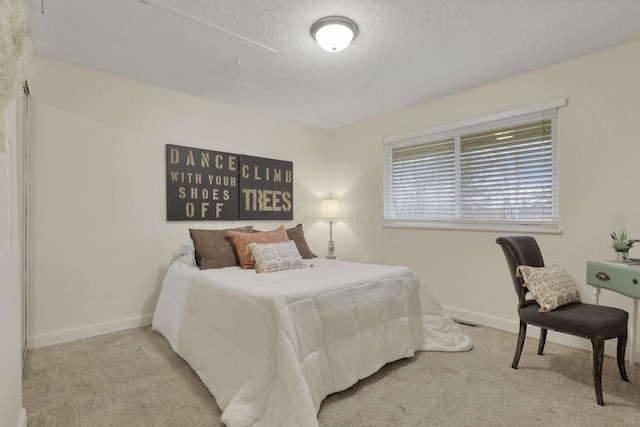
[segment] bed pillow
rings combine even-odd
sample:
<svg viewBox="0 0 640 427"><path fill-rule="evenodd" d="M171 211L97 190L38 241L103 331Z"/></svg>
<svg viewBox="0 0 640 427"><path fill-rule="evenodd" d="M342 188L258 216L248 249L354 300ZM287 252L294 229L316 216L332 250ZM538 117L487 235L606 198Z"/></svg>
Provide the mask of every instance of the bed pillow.
<svg viewBox="0 0 640 427"><path fill-rule="evenodd" d="M292 228L286 229L287 234L289 239L295 242L298 251L303 259L309 259L317 257L311 250L304 236L303 226L300 224ZM254 229L254 233L261 232Z"/></svg>
<svg viewBox="0 0 640 427"><path fill-rule="evenodd" d="M302 225L298 223L298 225L292 228L286 229L287 234L290 240L294 242L301 257L304 259L316 258L317 257L311 250L304 236Z"/></svg>
<svg viewBox="0 0 640 427"><path fill-rule="evenodd" d="M227 232L232 242L241 265L245 269L253 269L255 264L252 258L251 249L249 248L249 244L254 243L273 243L290 241L284 226L280 226L278 229L266 232L257 232L253 233L239 232L232 230L228 230Z"/></svg>
<svg viewBox="0 0 640 427"><path fill-rule="evenodd" d="M541 267L519 266L518 270L522 277L525 285L533 297L541 307L540 312L546 312L551 311L563 305L574 303L581 302L579 291L572 278L560 267L556 265L546 267Z"/></svg>
<svg viewBox="0 0 640 427"><path fill-rule="evenodd" d="M255 262L255 269L257 273L266 273L291 269L300 269L306 267L294 241L289 240L285 242L259 244L261 243L254 243L248 244Z"/></svg>
<svg viewBox="0 0 640 427"><path fill-rule="evenodd" d="M241 265L228 234L228 229L215 230L189 229L192 240L194 244L196 264L202 269L220 268ZM235 232L252 233L252 226L232 228Z"/></svg>
<svg viewBox="0 0 640 427"><path fill-rule="evenodd" d="M170 262L172 263L176 262L184 264L190 266L196 266L197 264L195 258L195 250L193 242L190 238L187 242L185 242L173 256Z"/></svg>

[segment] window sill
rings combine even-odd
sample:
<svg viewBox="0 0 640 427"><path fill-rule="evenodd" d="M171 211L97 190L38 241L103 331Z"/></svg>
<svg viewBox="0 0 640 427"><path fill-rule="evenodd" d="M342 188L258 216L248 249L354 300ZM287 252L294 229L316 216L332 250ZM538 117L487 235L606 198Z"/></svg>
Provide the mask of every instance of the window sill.
<svg viewBox="0 0 640 427"><path fill-rule="evenodd" d="M426 222L396 221L383 221L383 227L386 228L428 229L443 230L470 231L497 232L519 233L534 234L562 234L562 230L555 224L536 225L516 224L498 224L476 223L450 223L444 222L440 223Z"/></svg>

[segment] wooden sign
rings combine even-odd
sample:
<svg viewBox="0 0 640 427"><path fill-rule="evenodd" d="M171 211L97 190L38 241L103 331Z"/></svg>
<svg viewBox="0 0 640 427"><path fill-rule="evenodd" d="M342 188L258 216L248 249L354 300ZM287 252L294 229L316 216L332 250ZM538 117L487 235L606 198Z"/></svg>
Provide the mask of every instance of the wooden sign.
<svg viewBox="0 0 640 427"><path fill-rule="evenodd" d="M238 198L239 170L238 155L227 153L167 144L166 151L167 221L233 220L238 220Z"/></svg>
<svg viewBox="0 0 640 427"><path fill-rule="evenodd" d="M166 144L166 169L167 221L248 220L293 220L293 166L292 162Z"/></svg>
<svg viewBox="0 0 640 427"><path fill-rule="evenodd" d="M239 220L293 220L293 162L263 158L244 155L239 155L239 188L240 192L239 203Z"/></svg>

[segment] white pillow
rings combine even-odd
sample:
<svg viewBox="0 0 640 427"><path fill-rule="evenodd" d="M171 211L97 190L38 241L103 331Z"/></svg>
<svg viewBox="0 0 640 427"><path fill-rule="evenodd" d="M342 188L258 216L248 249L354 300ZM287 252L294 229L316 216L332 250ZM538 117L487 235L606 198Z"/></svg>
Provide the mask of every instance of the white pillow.
<svg viewBox="0 0 640 427"><path fill-rule="evenodd" d="M267 243L252 243L248 245L249 248L255 261L255 269L257 273L265 273L291 269L298 269L305 268L305 265L294 241L290 240L285 242Z"/></svg>
<svg viewBox="0 0 640 427"><path fill-rule="evenodd" d="M524 283L533 297L542 308L538 311L545 312L551 311L560 306L572 303L581 302L580 294L572 278L560 267L556 265L546 267L541 267L519 266L518 269L525 283Z"/></svg>
<svg viewBox="0 0 640 427"><path fill-rule="evenodd" d="M195 250L193 242L190 238L189 241L184 243L177 252L174 253L170 262L172 263L177 262L191 266L196 266L195 254Z"/></svg>

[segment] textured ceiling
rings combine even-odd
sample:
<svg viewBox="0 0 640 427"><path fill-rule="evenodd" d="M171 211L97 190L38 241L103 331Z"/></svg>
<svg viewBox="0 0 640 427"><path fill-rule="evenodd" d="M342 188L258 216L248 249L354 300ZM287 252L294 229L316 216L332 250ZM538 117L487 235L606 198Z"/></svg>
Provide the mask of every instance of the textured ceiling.
<svg viewBox="0 0 640 427"><path fill-rule="evenodd" d="M24 0L31 11L37 53L130 78L330 129L599 50L640 38L640 0L250 0ZM322 50L310 36L309 29L316 20L327 15L342 15L353 19L359 27L359 34L352 44L342 52L332 53ZM172 9L168 11L149 3L162 3Z"/></svg>

